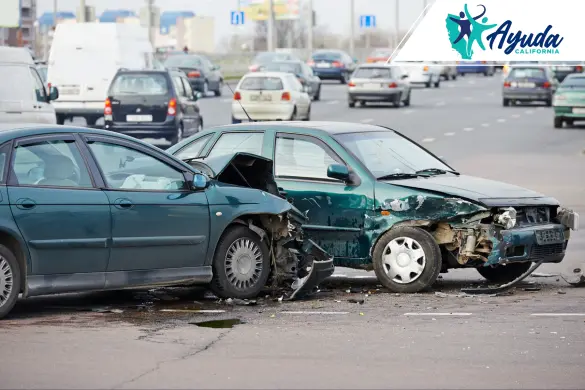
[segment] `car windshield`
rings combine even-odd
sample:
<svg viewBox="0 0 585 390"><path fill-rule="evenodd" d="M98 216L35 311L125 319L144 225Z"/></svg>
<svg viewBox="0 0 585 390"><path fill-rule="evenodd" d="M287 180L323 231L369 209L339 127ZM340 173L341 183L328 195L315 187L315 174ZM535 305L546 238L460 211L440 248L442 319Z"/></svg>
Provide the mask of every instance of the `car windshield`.
<svg viewBox="0 0 585 390"><path fill-rule="evenodd" d="M169 67L200 67L203 61L198 57L189 56L183 55L174 55L165 60L165 65Z"/></svg>
<svg viewBox="0 0 585 390"><path fill-rule="evenodd" d="M243 90L280 90L284 89L282 81L279 77L246 77L242 82L238 89Z"/></svg>
<svg viewBox="0 0 585 390"><path fill-rule="evenodd" d="M390 68L381 68L383 67L377 68L366 67L362 68L359 68L352 77L354 78L369 79L388 79L392 78L392 74Z"/></svg>
<svg viewBox="0 0 585 390"><path fill-rule="evenodd" d="M394 174L414 174L419 170L435 169L451 171L449 167L416 144L409 140L392 131L358 133L342 134L335 136L336 140L356 156L375 177L381 177Z"/></svg>
<svg viewBox="0 0 585 390"><path fill-rule="evenodd" d="M312 58L314 59L312 60L340 60L341 58L341 54L336 52L318 52L313 54Z"/></svg>
<svg viewBox="0 0 585 390"><path fill-rule="evenodd" d="M543 68L513 68L510 73L509 77L513 79L528 78L546 79L546 74Z"/></svg>
<svg viewBox="0 0 585 390"><path fill-rule="evenodd" d="M166 95L169 91L167 81L163 74L154 74L137 73L133 74L121 74L116 77L110 91L110 95L118 96L121 95Z"/></svg>
<svg viewBox="0 0 585 390"><path fill-rule="evenodd" d="M378 51L374 51L371 55L371 57L380 58L389 57L391 56L391 52L390 51L380 50L376 50Z"/></svg>
<svg viewBox="0 0 585 390"><path fill-rule="evenodd" d="M560 87L563 88L585 88L585 77L579 76L572 76L574 77L569 76L561 83Z"/></svg>
<svg viewBox="0 0 585 390"><path fill-rule="evenodd" d="M261 64L276 61L283 61L290 60L291 58L290 54L285 53L281 53L265 52L266 53L261 53L256 56L253 62L258 64L259 63Z"/></svg>
<svg viewBox="0 0 585 390"><path fill-rule="evenodd" d="M302 74L302 68L300 64L295 64L279 62L273 62L263 66L264 70L273 72L281 72L297 74Z"/></svg>

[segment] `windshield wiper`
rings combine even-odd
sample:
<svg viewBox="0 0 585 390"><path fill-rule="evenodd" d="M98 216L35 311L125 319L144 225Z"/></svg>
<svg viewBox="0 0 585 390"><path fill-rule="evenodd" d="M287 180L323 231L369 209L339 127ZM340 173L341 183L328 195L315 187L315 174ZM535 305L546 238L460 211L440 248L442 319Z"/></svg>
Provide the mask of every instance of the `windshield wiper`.
<svg viewBox="0 0 585 390"><path fill-rule="evenodd" d="M455 171L450 170L446 170L437 168L426 168L428 169L424 169L416 171L416 174L432 173L439 174L444 174L451 173L456 175L460 175L460 173Z"/></svg>
<svg viewBox="0 0 585 390"><path fill-rule="evenodd" d="M426 175L421 175L417 173L392 173L394 174L389 174L381 176L382 177L377 177L377 180L384 180L403 179L415 178L419 177L424 176Z"/></svg>

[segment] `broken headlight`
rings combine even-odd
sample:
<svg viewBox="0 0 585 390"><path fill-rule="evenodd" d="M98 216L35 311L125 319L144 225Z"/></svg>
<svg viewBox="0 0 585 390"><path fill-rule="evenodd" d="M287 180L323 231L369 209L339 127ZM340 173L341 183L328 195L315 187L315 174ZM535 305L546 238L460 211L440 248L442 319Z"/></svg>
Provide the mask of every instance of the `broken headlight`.
<svg viewBox="0 0 585 390"><path fill-rule="evenodd" d="M494 216L494 222L502 226L506 229L512 229L516 224L516 219L517 213L515 209L511 207L508 208L500 209L500 213Z"/></svg>
<svg viewBox="0 0 585 390"><path fill-rule="evenodd" d="M560 208L557 214L557 218L560 223L574 231L577 231L579 228L579 214L571 210L566 209L564 208Z"/></svg>

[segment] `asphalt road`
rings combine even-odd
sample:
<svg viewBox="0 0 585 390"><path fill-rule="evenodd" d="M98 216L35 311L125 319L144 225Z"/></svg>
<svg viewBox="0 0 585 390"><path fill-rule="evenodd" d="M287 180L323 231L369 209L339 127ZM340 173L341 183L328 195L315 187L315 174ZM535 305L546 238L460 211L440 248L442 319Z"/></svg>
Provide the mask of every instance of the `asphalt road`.
<svg viewBox="0 0 585 390"><path fill-rule="evenodd" d="M73 295L33 299L19 303L12 318L0 322L0 388L387 388L562 389L585 388L585 288L573 288L563 280L577 268L585 268L585 222L572 237L565 260L561 264L544 266L526 283L501 296L459 296L459 289L482 281L474 270L461 270L443 275L432 292L409 295L389 294L379 287L371 274L341 269L314 300L299 302L280 302L271 298L261 299L253 306L233 306L214 300L198 289ZM458 171L528 187L558 198L565 205L585 215L585 127L554 130L551 108L532 106L503 108L500 95L501 76L469 76L441 84L440 89L415 89L410 108L372 107L348 109L345 97L345 87L334 83L324 85L321 101L313 103L312 120L331 120L381 124L403 132L446 160ZM205 98L199 103L208 126L229 123L231 101L227 90L223 98ZM194 323L209 320L238 320L243 323L227 328L229 321L219 321L220 328L199 327Z"/></svg>

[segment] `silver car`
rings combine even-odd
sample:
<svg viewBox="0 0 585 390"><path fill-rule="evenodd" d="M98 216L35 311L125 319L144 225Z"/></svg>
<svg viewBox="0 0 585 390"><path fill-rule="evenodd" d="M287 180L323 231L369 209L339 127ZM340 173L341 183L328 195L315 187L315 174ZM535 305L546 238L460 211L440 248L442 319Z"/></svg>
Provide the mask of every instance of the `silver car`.
<svg viewBox="0 0 585 390"><path fill-rule="evenodd" d="M407 74L402 71L400 67L392 66L384 64L365 64L359 66L352 75L348 85L348 105L351 109L359 102L363 107L369 102L386 102L391 103L396 107L400 107L401 103L408 107L410 103L411 89Z"/></svg>

